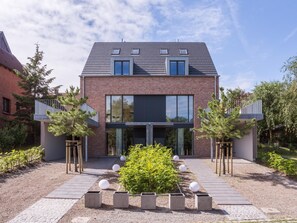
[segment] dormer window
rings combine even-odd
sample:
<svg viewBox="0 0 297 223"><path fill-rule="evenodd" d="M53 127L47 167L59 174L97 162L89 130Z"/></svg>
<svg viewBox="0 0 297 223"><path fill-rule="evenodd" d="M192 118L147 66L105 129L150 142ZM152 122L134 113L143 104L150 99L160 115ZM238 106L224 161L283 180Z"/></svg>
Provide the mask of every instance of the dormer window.
<svg viewBox="0 0 297 223"><path fill-rule="evenodd" d="M188 50L186 49L179 49L179 54L182 55L188 55Z"/></svg>
<svg viewBox="0 0 297 223"><path fill-rule="evenodd" d="M118 56L120 57L112 57L111 60L111 75L122 76L133 75L133 58L131 57L122 57Z"/></svg>
<svg viewBox="0 0 297 223"><path fill-rule="evenodd" d="M114 48L112 51L112 55L119 55L120 54L120 50L122 49L118 48Z"/></svg>
<svg viewBox="0 0 297 223"><path fill-rule="evenodd" d="M184 76L189 74L189 62L188 57L184 57L180 56L178 57L167 57L165 62L166 66L166 73L171 76Z"/></svg>
<svg viewBox="0 0 297 223"><path fill-rule="evenodd" d="M160 55L168 55L168 49L160 49Z"/></svg>
<svg viewBox="0 0 297 223"><path fill-rule="evenodd" d="M138 48L133 48L131 51L131 55L139 55L140 51L140 49Z"/></svg>

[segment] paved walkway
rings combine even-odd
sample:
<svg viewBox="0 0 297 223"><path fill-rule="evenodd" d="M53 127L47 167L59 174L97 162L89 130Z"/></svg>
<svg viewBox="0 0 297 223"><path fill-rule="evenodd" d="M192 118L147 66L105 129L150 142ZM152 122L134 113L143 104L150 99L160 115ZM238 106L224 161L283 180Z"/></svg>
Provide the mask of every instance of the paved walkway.
<svg viewBox="0 0 297 223"><path fill-rule="evenodd" d="M86 165L85 171L80 175L74 177L46 196L46 197L41 199L31 206L22 212L9 222L11 223L27 223L54 222L58 222L69 209L81 198L103 173L107 170L111 168L116 159L117 158L100 158L102 159L90 160Z"/></svg>
<svg viewBox="0 0 297 223"><path fill-rule="evenodd" d="M251 220L268 219L259 209L252 205L250 201L249 201L233 188L219 176L213 172L213 170L205 163L203 159L184 159L185 163L188 167L196 176L200 185L204 188L213 199L213 200L221 209L225 211L227 215L230 220Z"/></svg>

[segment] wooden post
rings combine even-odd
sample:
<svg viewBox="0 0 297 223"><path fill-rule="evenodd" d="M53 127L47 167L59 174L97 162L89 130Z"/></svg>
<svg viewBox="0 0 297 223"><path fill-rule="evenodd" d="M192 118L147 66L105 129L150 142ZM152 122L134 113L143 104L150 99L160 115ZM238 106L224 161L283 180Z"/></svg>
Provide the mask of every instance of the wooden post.
<svg viewBox="0 0 297 223"><path fill-rule="evenodd" d="M216 146L216 153L215 151L216 155L215 153L216 164L215 162L216 168L215 172L217 175L218 171L218 166L217 168L218 160L218 146L219 146L217 142L215 146Z"/></svg>
<svg viewBox="0 0 297 223"><path fill-rule="evenodd" d="M221 144L219 144L219 176L221 176L221 171L222 157L222 151Z"/></svg>
<svg viewBox="0 0 297 223"><path fill-rule="evenodd" d="M66 174L68 174L68 170L69 156L68 157L69 149L69 144L70 143L66 142Z"/></svg>
<svg viewBox="0 0 297 223"><path fill-rule="evenodd" d="M230 152L231 160L231 176L233 176L233 146L231 142L230 146L231 154Z"/></svg>
<svg viewBox="0 0 297 223"><path fill-rule="evenodd" d="M226 142L226 146L227 160L227 173L229 173L229 145L231 144L227 143Z"/></svg>

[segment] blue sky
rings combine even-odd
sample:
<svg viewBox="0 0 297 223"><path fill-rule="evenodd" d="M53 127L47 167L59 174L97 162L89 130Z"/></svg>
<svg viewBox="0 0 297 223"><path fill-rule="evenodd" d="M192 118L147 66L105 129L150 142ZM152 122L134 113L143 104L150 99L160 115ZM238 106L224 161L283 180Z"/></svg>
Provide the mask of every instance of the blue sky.
<svg viewBox="0 0 297 223"><path fill-rule="evenodd" d="M55 85L64 84L63 90L70 85L79 86L79 77L94 41L121 41L122 37L126 41L191 41L206 42L220 77L220 85L226 88L240 87L248 91L262 81L282 80L281 67L288 58L297 54L297 24L296 19L297 1L293 0L195 0L125 0L95 0L91 1L83 0L25 0L1 0L0 15L0 30L4 31L11 49L17 58L23 63L27 62L27 57L33 55L35 48L34 44L38 42L45 55L44 61L53 71L52 75L56 77Z"/></svg>

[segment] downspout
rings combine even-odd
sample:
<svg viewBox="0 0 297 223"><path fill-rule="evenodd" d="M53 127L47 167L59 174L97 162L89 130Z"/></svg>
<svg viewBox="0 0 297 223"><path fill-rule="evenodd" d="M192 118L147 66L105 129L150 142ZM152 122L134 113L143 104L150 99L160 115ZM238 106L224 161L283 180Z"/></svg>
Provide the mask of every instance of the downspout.
<svg viewBox="0 0 297 223"><path fill-rule="evenodd" d="M88 160L88 136L85 136L85 162L89 161ZM81 77L83 81L82 88L83 86L82 96L84 99L85 95L85 78L86 77L82 76Z"/></svg>
<svg viewBox="0 0 297 223"><path fill-rule="evenodd" d="M213 162L214 154L213 155L214 151L214 139L212 138L210 139L211 147L211 152L210 150L211 154L211 162ZM216 99L217 97L217 91L216 93L217 89L217 85L216 87L217 80L217 76L214 76L214 94Z"/></svg>

